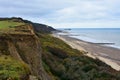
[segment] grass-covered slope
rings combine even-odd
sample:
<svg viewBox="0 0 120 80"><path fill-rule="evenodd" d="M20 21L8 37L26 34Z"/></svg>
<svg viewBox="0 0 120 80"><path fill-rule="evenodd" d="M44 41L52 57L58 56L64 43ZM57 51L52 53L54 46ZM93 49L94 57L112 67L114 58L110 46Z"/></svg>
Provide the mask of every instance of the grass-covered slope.
<svg viewBox="0 0 120 80"><path fill-rule="evenodd" d="M77 50L73 49L68 45L61 40L57 38L50 36L52 35L44 34L39 34L39 38L42 45L42 47L44 51L42 56L43 62L44 67L47 73L48 71L49 75L53 76L55 80L120 80L120 72L118 72L114 70L110 67L104 63L98 60L95 60L86 56L82 55L86 52L80 52Z"/></svg>
<svg viewBox="0 0 120 80"><path fill-rule="evenodd" d="M9 56L7 56L3 55L5 56L0 56L0 80L26 80L30 77L28 76L30 72L28 65L21 61L16 60Z"/></svg>

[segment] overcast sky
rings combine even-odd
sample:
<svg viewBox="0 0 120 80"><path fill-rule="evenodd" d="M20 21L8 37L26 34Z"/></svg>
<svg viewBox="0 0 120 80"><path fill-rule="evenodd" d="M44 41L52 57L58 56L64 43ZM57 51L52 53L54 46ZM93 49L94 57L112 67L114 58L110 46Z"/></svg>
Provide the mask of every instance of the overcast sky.
<svg viewBox="0 0 120 80"><path fill-rule="evenodd" d="M84 28L93 27L102 27L106 28L108 27L112 28L119 27L120 29L120 0L0 0L0 17L14 17L12 16L20 17L31 20L32 21L46 24L54 27L55 28L60 28L64 27L68 28L71 27L75 28L75 27L79 28L84 27Z"/></svg>

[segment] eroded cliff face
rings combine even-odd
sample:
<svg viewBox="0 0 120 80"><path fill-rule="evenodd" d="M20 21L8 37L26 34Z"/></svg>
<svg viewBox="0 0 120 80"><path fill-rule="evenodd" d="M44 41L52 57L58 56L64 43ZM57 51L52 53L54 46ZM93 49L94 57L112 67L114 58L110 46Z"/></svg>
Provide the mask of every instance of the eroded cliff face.
<svg viewBox="0 0 120 80"><path fill-rule="evenodd" d="M41 80L51 80L50 78L44 70L42 66L41 55L42 51L40 43L38 39L33 30L32 25L27 25L29 24L25 25L24 25L16 27L15 31L14 32L4 33L0 36L0 55L9 55L13 57L18 60L23 61L29 65L31 73L31 75L33 75L37 77Z"/></svg>

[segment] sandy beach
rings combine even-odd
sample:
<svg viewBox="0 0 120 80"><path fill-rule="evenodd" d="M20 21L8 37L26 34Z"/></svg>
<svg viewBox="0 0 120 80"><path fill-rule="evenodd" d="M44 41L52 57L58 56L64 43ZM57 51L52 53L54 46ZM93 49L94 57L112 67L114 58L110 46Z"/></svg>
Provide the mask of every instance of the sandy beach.
<svg viewBox="0 0 120 80"><path fill-rule="evenodd" d="M120 49L115 48L111 47L104 46L99 44L96 44L88 42L74 38L70 37L67 35L62 35L56 33L52 34L53 36L58 38L62 40L72 47L72 48L85 51L89 53L85 54L85 55L90 57L96 59L96 58L104 62L110 66L114 69L118 71L120 71Z"/></svg>

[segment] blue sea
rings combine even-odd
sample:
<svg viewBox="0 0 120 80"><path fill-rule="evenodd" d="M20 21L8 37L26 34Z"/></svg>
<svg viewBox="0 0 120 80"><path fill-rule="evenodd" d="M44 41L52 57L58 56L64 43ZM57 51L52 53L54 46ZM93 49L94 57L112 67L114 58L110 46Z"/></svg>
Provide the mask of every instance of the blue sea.
<svg viewBox="0 0 120 80"><path fill-rule="evenodd" d="M72 37L83 40L88 42L97 43L116 43L113 45L105 45L107 46L116 47L114 48L119 48L120 50L120 28L77 28L65 29L61 28L63 29L59 29L65 31L66 33L67 31L70 36L71 34L71 38Z"/></svg>

